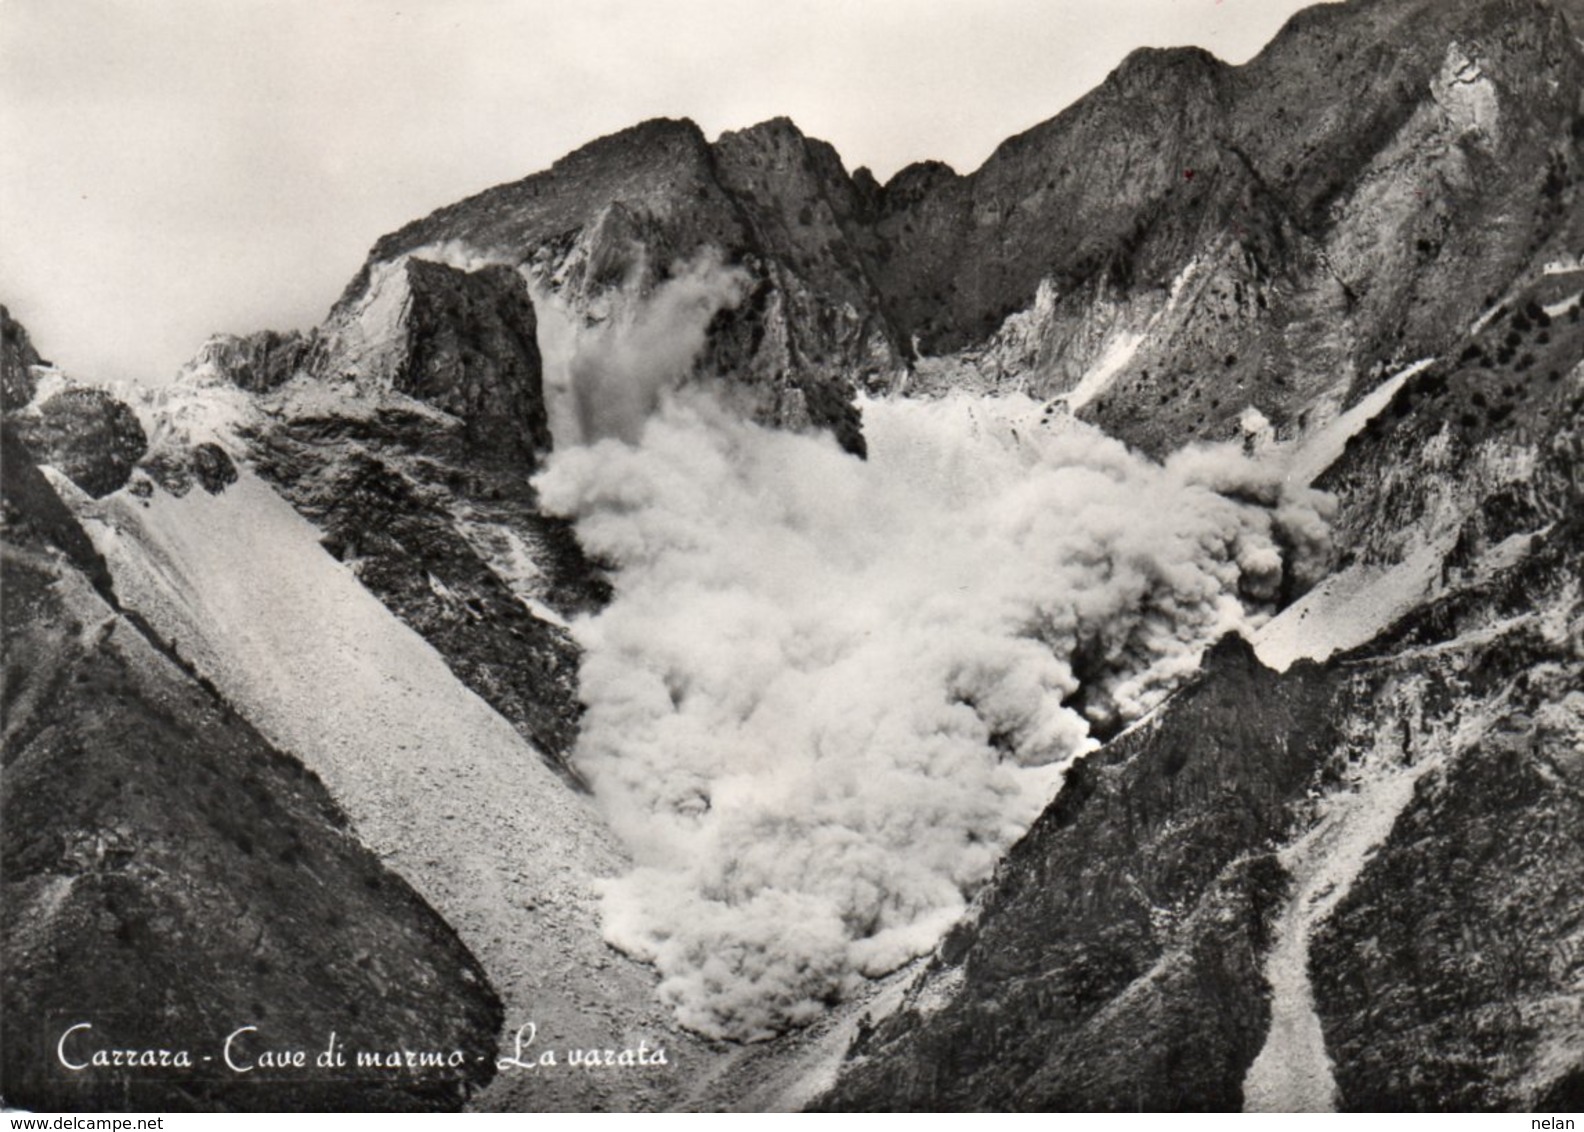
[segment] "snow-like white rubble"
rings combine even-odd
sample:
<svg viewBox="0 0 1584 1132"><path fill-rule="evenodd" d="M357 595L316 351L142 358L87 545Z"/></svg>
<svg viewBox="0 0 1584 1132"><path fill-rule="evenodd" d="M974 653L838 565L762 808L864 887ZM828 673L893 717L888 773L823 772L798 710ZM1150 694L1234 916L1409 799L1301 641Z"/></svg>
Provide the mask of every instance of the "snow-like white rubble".
<svg viewBox="0 0 1584 1132"><path fill-rule="evenodd" d="M1293 882L1293 891L1277 923L1275 943L1266 958L1265 975L1271 989L1271 1018L1265 1044L1248 1071L1243 1085L1245 1111L1286 1112L1334 1111L1338 1093L1315 1005L1309 971L1311 932L1343 901L1373 852L1386 839L1423 776L1443 763L1444 751L1433 743L1415 762L1393 739L1381 736L1346 784L1320 801L1320 818L1304 835L1281 851L1280 859Z"/></svg>
<svg viewBox="0 0 1584 1132"><path fill-rule="evenodd" d="M1342 455L1349 440L1356 435L1390 403L1405 382L1434 362L1434 357L1417 361L1391 376L1346 411L1340 413L1328 423L1302 439L1293 451L1287 478L1289 483L1295 485L1309 485Z"/></svg>
<svg viewBox="0 0 1584 1132"><path fill-rule="evenodd" d="M1299 659L1325 660L1335 654L1364 644L1422 601L1439 584L1443 560L1449 547L1436 542L1420 546L1400 563L1391 566L1355 565L1330 576L1254 633L1252 643L1262 664L1283 672Z"/></svg>

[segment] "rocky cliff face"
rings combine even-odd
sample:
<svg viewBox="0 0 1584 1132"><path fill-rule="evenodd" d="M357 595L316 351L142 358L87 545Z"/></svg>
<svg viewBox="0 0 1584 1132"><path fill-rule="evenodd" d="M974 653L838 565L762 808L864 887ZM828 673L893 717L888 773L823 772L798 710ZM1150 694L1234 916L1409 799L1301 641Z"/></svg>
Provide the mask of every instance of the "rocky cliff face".
<svg viewBox="0 0 1584 1132"><path fill-rule="evenodd" d="M1278 421L1328 416L1378 380L1366 360L1439 355L1386 387L1318 482L1338 495L1339 571L1269 628L1261 654L1284 671L1256 692L1223 649L1193 689L1082 765L897 1011L865 1029L825 1107L1529 1109L1578 1104L1578 916L1576 819L1580 641L1578 478L1584 351L1576 315L1582 277L1568 249L1584 241L1577 195L1577 78L1533 90L1533 120L1507 94L1577 66L1565 25L1547 8L1447 4L1409 31L1401 4L1326 8L1303 15L1220 93L1308 88L1320 97L1275 100L1277 118L1304 117L1303 128L1262 138L1245 123L1234 156L1279 208L1285 242L1324 270L1264 291L1245 278L1219 296L1253 304L1224 370L1234 384L1254 342L1293 400L1247 399ZM1150 324L1109 390L1089 412L1145 444L1185 434L1170 398L1144 413L1144 367L1172 350L1212 368L1219 344L1164 334L1165 320ZM1141 812L1136 798L1151 774L1179 781L1199 765L1235 797L1285 766L1292 775L1237 811L1270 824L1232 833L1214 797ZM1340 112L1319 72L1369 58L1366 40L1397 46L1381 76L1417 93L1382 117L1366 96ZM1285 351L1296 343L1353 386L1334 403L1323 376ZM1216 881L1153 887L1160 871L1190 858ZM1219 851L1148 842L1152 818L1180 837L1229 840ZM1445 37L1445 54L1402 52L1402 35ZM1230 696L1229 719L1196 728L1206 698ZM1194 302L1201 256L1171 297ZM1531 157L1503 171L1487 163L1513 146ZM1293 696L1316 714L1305 726L1283 714ZM1049 291L1036 304L1049 324L1060 304ZM1125 888L1093 879L1110 868L1128 879ZM1236 766L1214 765L1230 737ZM1306 303L1319 336L1292 314ZM1238 326L1236 306L1216 322Z"/></svg>
<svg viewBox="0 0 1584 1132"><path fill-rule="evenodd" d="M1579 1086L1577 841L1580 632L1577 525L1550 530L1524 561L1411 615L1368 647L1321 666L1302 663L1278 675L1230 643L1211 656L1201 681L1153 720L1079 765L1051 810L1007 858L990 890L909 991L900 1010L865 1029L825 1107L1175 1109L1191 1108L1530 1109L1576 1106Z"/></svg>
<svg viewBox="0 0 1584 1132"><path fill-rule="evenodd" d="M1566 391L1552 393L1549 406L1569 423L1544 441L1525 478L1528 509L1514 504L1510 483L1429 473L1425 450L1390 445L1391 430L1460 428L1428 409L1389 410L1348 452L1339 476L1389 446L1423 485L1458 496L1478 533L1441 542L1443 553L1403 608L1381 610L1378 634L1359 649L1273 671L1240 642L1222 642L1193 688L1074 768L1054 805L1005 860L991 886L892 1014L864 1028L825 1107L1152 1109L1540 1109L1578 1104L1580 893L1577 886L1581 663L1584 659L1576 446L1584 369L1575 363ZM1375 515L1375 537L1403 534L1396 515ZM1325 611L1293 607L1285 617L1325 619Z"/></svg>
<svg viewBox="0 0 1584 1132"><path fill-rule="evenodd" d="M1287 883L1277 862L1261 849L1287 834L1289 802L1301 796L1321 755L1336 738L1325 709L1331 680L1310 666L1282 678L1262 666L1246 644L1229 637L1207 658L1206 677L1159 716L1076 765L1060 796L1006 859L989 891L945 942L895 1014L862 1029L840 1083L820 1104L833 1108L1227 1109L1239 1107L1242 1076L1259 1049L1271 1015L1260 969Z"/></svg>
<svg viewBox="0 0 1584 1132"><path fill-rule="evenodd" d="M504 269L517 269L541 309L577 330L609 326L707 250L744 273L744 293L711 321L694 376L726 378L749 413L775 424L828 427L854 452L863 447L855 390L1019 389L1061 402L1130 442L1158 455L1193 439L1237 437L1253 412L1285 438L1313 432L1412 360L1456 354L1469 327L1549 266L1575 264L1584 244L1577 220L1584 141L1584 55L1569 14L1539 0L1383 0L1320 7L1297 16L1255 60L1233 68L1196 49L1136 51L1098 89L1055 118L1003 144L979 170L963 176L936 162L909 167L882 186L782 118L708 141L690 121L654 120L587 145L546 171L457 202L382 238L312 341L272 335L213 343L202 360L245 389L274 389L295 372L338 378L357 373L449 412L462 409L475 460L498 451L542 451L547 441L532 380L533 316ZM457 320L473 326L467 350L443 339Z"/></svg>
<svg viewBox="0 0 1584 1132"><path fill-rule="evenodd" d="M318 333L305 369L323 382L348 383L363 392L388 392L408 396L459 420L467 456L473 463L506 463L531 471L550 444L534 309L524 279L507 268L491 265L469 272L412 257L381 277L358 305L340 308Z"/></svg>
<svg viewBox="0 0 1584 1132"><path fill-rule="evenodd" d="M1575 518L1532 537L1524 560L1419 611L1357 658L1344 712L1359 724L1398 729L1395 757L1416 785L1376 852L1314 931L1309 960L1314 999L1341 1106L1359 1110L1575 1110L1584 1098L1579 1052L1584 1046L1578 1011L1581 922L1580 767L1584 622L1576 568L1584 543ZM1357 701L1361 692L1374 697L1374 711Z"/></svg>
<svg viewBox="0 0 1584 1132"><path fill-rule="evenodd" d="M1197 51L1135 52L1100 88L1052 121L1008 142L977 172L961 179L935 169L905 171L885 191L878 231L895 242L885 286L928 361L919 368L931 383L1019 384L1045 396L1064 393L1074 408L1142 447L1159 452L1192 437L1233 435L1237 418L1250 404L1286 430L1312 423L1322 395L1355 396L1380 377L1379 364L1439 353L1515 278L1562 249L1579 167L1581 57L1571 29L1554 10L1535 4L1395 3L1319 7L1298 17L1251 63L1232 69Z"/></svg>
<svg viewBox="0 0 1584 1132"><path fill-rule="evenodd" d="M861 447L861 433L851 401L852 380L885 382L900 358L866 273L866 257L852 237L859 233L864 205L831 147L805 138L784 119L724 137L712 147L691 121L654 120L591 144L536 175L459 202L380 240L338 306L338 312L360 303L382 270L408 256L462 263L502 263L518 269L579 319L596 325L612 318L707 249L720 253L750 277L750 296L735 313L723 313L712 329L712 351L698 363L704 373L730 372L757 418L776 424L830 426L850 449Z"/></svg>

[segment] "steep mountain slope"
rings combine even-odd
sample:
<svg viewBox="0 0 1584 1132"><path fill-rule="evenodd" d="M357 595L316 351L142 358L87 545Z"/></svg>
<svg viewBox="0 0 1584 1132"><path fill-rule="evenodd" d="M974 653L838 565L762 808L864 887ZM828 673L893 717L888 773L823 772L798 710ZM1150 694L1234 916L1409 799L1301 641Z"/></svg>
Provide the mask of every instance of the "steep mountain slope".
<svg viewBox="0 0 1584 1132"><path fill-rule="evenodd" d="M1025 390L1066 404L1151 453L1268 427L1284 438L1315 433L1413 359L1458 354L1468 326L1551 263L1584 251L1578 208L1584 55L1563 16L1539 0L1376 0L1322 7L1294 19L1261 55L1236 69L1194 50L1137 51L1096 91L1054 119L1006 143L971 176L928 164L905 169L883 188L782 118L708 142L691 122L656 120L587 145L544 172L456 203L381 239L322 327L309 334L215 341L194 364L202 402L223 399L225 383L263 394L246 408L247 450L375 592L445 655L454 672L560 763L576 734L575 651L555 620L599 606L608 589L561 524L543 517L526 479L558 430L570 442L581 419L626 396L607 384L577 392L580 342L618 330L702 256L735 265L734 290L712 300L700 350L677 352L676 368L713 378L748 415L787 426L826 425L854 452L864 445L852 394L856 388Z"/></svg>
<svg viewBox="0 0 1584 1132"><path fill-rule="evenodd" d="M1381 1L1319 7L1300 15L1251 63L1231 69L1198 51L1136 52L1097 90L1055 119L1008 142L976 173L961 179L931 170L904 171L886 191L877 232L896 241L885 284L926 354L948 356L920 367L935 382L1012 382L1041 396L1077 389L1068 399L1110 431L1155 452L1197 436L1225 436L1249 404L1285 430L1316 414L1318 395L1355 396L1379 376L1378 364L1438 353L1516 275L1554 252L1578 179L1581 54L1570 28L1544 4Z"/></svg>
<svg viewBox="0 0 1584 1132"><path fill-rule="evenodd" d="M1243 1071L1258 1049L1270 1013L1258 973L1284 883L1279 867L1248 851L1284 833L1286 800L1301 793L1332 732L1324 710L1328 680L1307 668L1282 681L1258 664L1246 646L1231 638L1207 659L1207 676L1160 717L1118 739L1071 770L1062 793L1002 864L995 880L891 1017L861 1031L842 1079L822 1107L1235 1109Z"/></svg>
<svg viewBox="0 0 1584 1132"><path fill-rule="evenodd" d="M37 467L8 414L0 444L4 682L3 875L7 913L0 954L5 974L0 1090L8 1104L42 1108L455 1109L489 1077L502 1008L478 963L431 907L349 832L346 816L316 776L268 742L139 617L121 607L106 563ZM219 1065L228 1033L255 1025L233 1048L245 1063L266 1047L323 1051L333 1029L348 1050L464 1050L465 1063L419 1071L310 1071L264 1083ZM186 1050L188 1066L86 1067L97 1049Z"/></svg>
<svg viewBox="0 0 1584 1132"><path fill-rule="evenodd" d="M1577 1109L1584 1098L1584 1028L1579 1024L1584 855L1577 833L1584 809L1582 768L1584 620L1577 566L1584 547L1576 517L1534 537L1527 558L1411 617L1357 659L1361 674L1378 674L1397 695L1396 712L1376 714L1381 733L1397 725L1403 773L1419 780L1376 852L1332 901L1313 936L1310 964L1315 1012L1325 1036L1341 1105L1353 1109ZM1350 718L1369 719L1348 703Z"/></svg>
<svg viewBox="0 0 1584 1132"><path fill-rule="evenodd" d="M655 1001L650 971L607 950L599 932L596 882L623 869L623 853L584 796L568 787L510 723L457 681L438 654L359 584L357 576L319 546L320 534L251 472L220 496L156 494L146 503L123 493L98 504L72 495L73 505L108 562L125 601L176 642L197 668L270 738L314 770L346 811L359 838L447 919L480 962L508 1009L507 1053L515 1027L535 1022L540 1051L633 1046L668 1049L672 1067L618 1076L572 1071L503 1074L477 1104L489 1107L657 1107L677 1084L680 1067L702 1055Z"/></svg>
<svg viewBox="0 0 1584 1132"><path fill-rule="evenodd" d="M740 314L722 316L711 337L716 347L699 364L705 372L730 374L760 419L778 423L828 425L851 448L861 448L861 434L850 398L853 375L882 376L895 367L898 354L879 315L862 257L845 235L863 207L833 150L780 121L724 137L712 148L691 121L654 120L591 144L536 175L459 202L378 241L367 266L338 303L338 312L358 303L379 271L405 256L506 264L523 270L542 291L553 295L576 319L598 324L612 318L635 296L646 294L704 248L716 248L750 274L752 291Z"/></svg>
<svg viewBox="0 0 1584 1132"><path fill-rule="evenodd" d="M452 668L483 673L509 708L510 676L533 669L536 657L512 616L567 641L546 606L536 616L461 535L448 501L476 496L501 511L526 496L532 449L495 446L474 459L467 422L381 383L380 373L411 374L410 358L462 356L483 337L478 364L498 377L523 358L502 349L522 336L486 336L500 307L436 301L413 346L394 343L395 370L358 372L339 386L301 381L274 399L228 401L204 373L140 402L154 443L125 488L95 498L62 474L51 480L114 579L117 594L275 747L303 761L344 811L359 844L439 912L471 953L469 975L495 989L506 1012L466 1044L476 1075L517 1050L518 1028L533 1024L524 1067L510 1067L470 1103L484 1109L666 1108L716 1051L678 1028L654 996L654 975L645 967L606 948L598 921L598 884L626 867L624 852L555 753L460 682ZM221 441L239 454L228 483L212 491L168 474ZM599 1074L567 1063L569 1052L644 1047L660 1063ZM537 720L577 709L572 690L538 688L520 697ZM427 278L495 291L498 268L474 277L436 266ZM467 373L429 365L426 396L449 397L448 371L469 391ZM322 878L324 900L346 901L341 879ZM493 389L457 408L489 414ZM451 494L406 478L412 468L455 491ZM559 1056L555 1071L531 1069L548 1050ZM506 271L506 295L522 298L522 280ZM432 976L411 982L414 1001L423 1001ZM333 1026L333 1010L358 1010L336 1000L318 1018ZM539 389L536 353L521 371ZM307 932L299 944L308 955L320 944ZM278 477L279 494L254 468ZM494 603L474 609L477 592ZM292 503L321 520L315 527Z"/></svg>
<svg viewBox="0 0 1584 1132"><path fill-rule="evenodd" d="M1240 690L1242 676L1212 662L1196 688L1169 704L1153 722L1083 763L1045 819L1012 853L956 946L946 946L897 1011L854 1044L851 1064L823 1106L1012 1107L1539 1108L1576 1106L1584 1035L1577 1028L1581 894L1577 890L1578 723L1581 646L1579 442L1584 390L1576 258L1530 246L1522 271L1483 275L1471 318L1442 329L1441 357L1408 368L1294 453L1292 471L1337 493L1339 570L1260 634L1260 655L1285 671L1264 694ZM1220 892L1149 885L1164 854L1135 847L1138 810L1097 800L1138 793L1129 776L1213 765L1221 742L1244 727L1240 765L1217 776L1239 792L1302 742L1302 769L1259 807L1275 824L1211 858L1222 886L1264 876L1263 903L1239 925ZM1584 209L1554 160L1540 189L1550 249L1584 246ZM1265 979L1172 978L1208 939L1218 963L1251 955ZM1054 876L1109 867L1138 878L1136 895L1091 883L1069 901L1043 897ZM1198 831L1215 822L1215 805L1191 799L1169 807L1166 829ZM1140 943L1112 935L1134 900L1163 922ZM1237 724L1195 728L1197 703L1217 694L1234 698ZM1296 728L1278 713L1285 696L1307 696L1322 725ZM1073 924L1073 911L1099 899L1105 928ZM1063 827L1086 816L1103 830L1081 837ZM1073 995L1074 972L1110 971L1110 981L1087 978ZM1297 21L1340 22L1340 10Z"/></svg>
<svg viewBox="0 0 1584 1132"><path fill-rule="evenodd" d="M1203 679L1149 724L1080 764L1056 804L1009 856L990 890L894 1013L861 1035L825 1107L1150 1109L1223 1108L1565 1108L1577 1104L1579 907L1578 822L1579 631L1578 534L1573 530L1492 586L1522 611L1424 641L1423 619L1323 668L1301 663L1279 677L1230 645L1210 661Z"/></svg>

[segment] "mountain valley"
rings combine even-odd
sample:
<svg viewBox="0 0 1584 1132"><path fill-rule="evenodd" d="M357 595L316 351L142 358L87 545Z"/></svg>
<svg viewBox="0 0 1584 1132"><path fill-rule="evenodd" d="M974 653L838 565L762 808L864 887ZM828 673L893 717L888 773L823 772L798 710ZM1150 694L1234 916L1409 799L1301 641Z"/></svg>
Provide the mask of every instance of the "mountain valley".
<svg viewBox="0 0 1584 1132"><path fill-rule="evenodd" d="M1305 10L1241 67L1191 48L1137 50L1096 90L965 173L923 162L882 183L782 118L709 139L689 120L647 121L386 234L317 328L212 338L168 383L118 386L60 372L3 307L4 498L4 1009L0 1094L16 1107L974 1110L1571 1110L1584 1103L1584 10L1541 0L1349 0ZM467 1050L459 1072L272 1081L60 1072L58 1031L89 1017L121 1043L215 1042L246 1023L315 1051L333 1027L367 1045ZM645 1049L665 1062L600 1071L566 1063L569 1051ZM508 1064L528 1024L541 1069Z"/></svg>

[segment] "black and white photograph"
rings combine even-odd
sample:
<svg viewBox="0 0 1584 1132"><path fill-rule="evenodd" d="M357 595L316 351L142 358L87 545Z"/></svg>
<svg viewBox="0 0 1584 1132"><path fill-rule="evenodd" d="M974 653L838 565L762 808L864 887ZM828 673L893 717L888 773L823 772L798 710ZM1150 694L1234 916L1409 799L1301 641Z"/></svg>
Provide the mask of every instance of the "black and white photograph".
<svg viewBox="0 0 1584 1132"><path fill-rule="evenodd" d="M603 1112L1513 1113L1512 1129L1574 1129L1584 1083L1584 0L0 0L0 1100L10 1128L165 1128L154 1122L28 1124L32 1114Z"/></svg>

